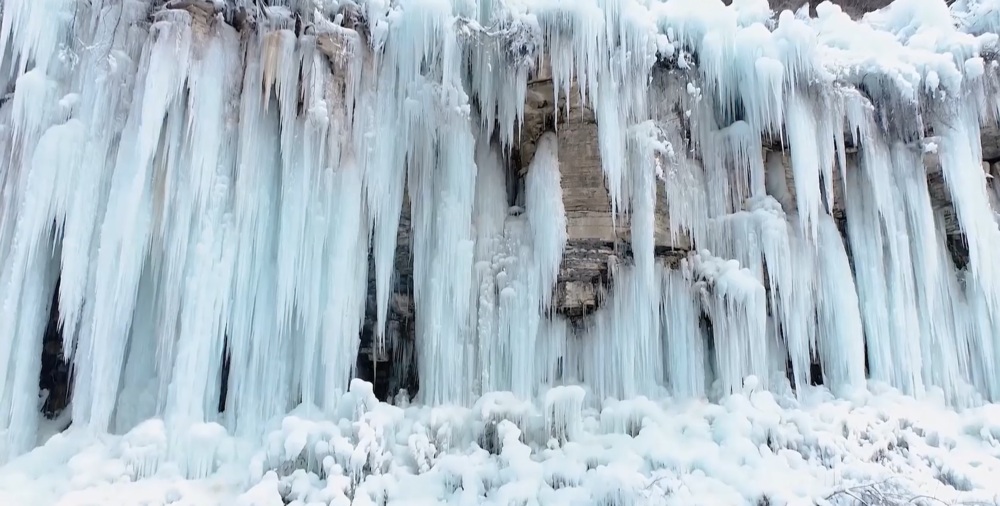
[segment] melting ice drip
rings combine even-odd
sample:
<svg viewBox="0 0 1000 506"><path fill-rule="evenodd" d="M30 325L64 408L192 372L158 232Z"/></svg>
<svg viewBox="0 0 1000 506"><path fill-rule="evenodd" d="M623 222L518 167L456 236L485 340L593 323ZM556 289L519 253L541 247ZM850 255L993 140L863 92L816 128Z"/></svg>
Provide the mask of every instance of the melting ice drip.
<svg viewBox="0 0 1000 506"><path fill-rule="evenodd" d="M73 365L71 422L91 430L124 432L153 417L202 442L223 430L259 435L269 421L301 403L334 414L352 375L366 308L368 262L374 262L376 305L375 354L395 346L387 326L401 212L409 205L420 401L470 404L487 392L508 391L527 399L556 384L585 384L589 401L668 392L681 397L737 391L752 374L768 388L809 385L815 361L832 390L863 386L867 376L916 395L935 387L956 404L1000 399L1000 235L981 163L980 122L996 122L998 109L997 15L976 1L901 1L858 24L829 3L817 7L818 17L784 11L776 20L763 0L584 1L448 0L262 2L8 0L0 4L0 153L0 462L33 448L39 425L39 358L54 292L64 355ZM598 142L613 215L628 222L632 258L612 268L613 284L602 308L579 324L554 314L552 293L569 236L561 189L566 172L558 126L577 104L590 108L599 126ZM556 131L540 135L524 178L511 183L510 154L520 147L528 82L542 75L552 78ZM942 173L969 259L958 267L947 251L947 220L932 204L927 176ZM678 266L654 255L664 218L671 244L691 243L695 252ZM193 460L186 473L204 476L208 453ZM833 211L846 215L846 246ZM574 389L572 407L585 402Z"/></svg>

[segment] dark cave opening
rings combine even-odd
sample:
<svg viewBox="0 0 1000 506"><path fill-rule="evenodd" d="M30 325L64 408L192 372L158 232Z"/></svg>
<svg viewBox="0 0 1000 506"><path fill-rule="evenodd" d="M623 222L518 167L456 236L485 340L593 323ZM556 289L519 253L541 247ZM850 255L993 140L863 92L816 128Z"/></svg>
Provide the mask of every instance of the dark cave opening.
<svg viewBox="0 0 1000 506"><path fill-rule="evenodd" d="M41 395L44 395L44 400L41 404L41 412L48 419L56 419L69 404L72 390L72 366L65 356L63 344L63 333L59 323L59 303L58 298L60 282L57 282L51 301L48 321L43 337L41 351L41 364L39 378L39 388Z"/></svg>

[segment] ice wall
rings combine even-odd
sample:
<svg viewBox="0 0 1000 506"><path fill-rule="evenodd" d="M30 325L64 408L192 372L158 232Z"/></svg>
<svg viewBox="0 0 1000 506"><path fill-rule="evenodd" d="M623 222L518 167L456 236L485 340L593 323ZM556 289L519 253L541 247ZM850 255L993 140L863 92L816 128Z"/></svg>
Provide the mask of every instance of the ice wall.
<svg viewBox="0 0 1000 506"><path fill-rule="evenodd" d="M0 4L0 422L0 462L32 448L40 422L37 379L50 304L57 300L63 353L72 364L72 424L94 431L123 432L154 416L171 428L171 448L200 448L184 458L187 475L204 476L213 461L212 436L222 430L254 436L295 405L333 414L354 373L367 307L373 305L372 355L408 346L416 350L420 402L470 404L487 392L508 391L527 399L559 384L580 383L589 402L657 393L714 398L745 387L803 389L820 380L837 392L865 386L866 376L919 396L934 390L957 405L1000 399L1000 270L993 261L1000 235L982 163L981 125L995 125L1000 111L995 12L979 1L902 0L857 22L828 2L807 11L772 13L765 0L624 0L401 0L264 2L9 0ZM615 222L628 223L630 241L595 314L571 321L556 313L552 295L570 237L561 193L574 145L560 145L559 124L582 107L597 121L600 160ZM412 265L413 335L389 332L403 213L410 218L404 241ZM519 174L526 96L540 75L551 82L553 112ZM695 251L680 266L657 257L656 211L667 208L670 237L687 236ZM960 230L950 230L929 197L928 176L942 174ZM948 233L968 244L968 265L956 266L948 250Z"/></svg>

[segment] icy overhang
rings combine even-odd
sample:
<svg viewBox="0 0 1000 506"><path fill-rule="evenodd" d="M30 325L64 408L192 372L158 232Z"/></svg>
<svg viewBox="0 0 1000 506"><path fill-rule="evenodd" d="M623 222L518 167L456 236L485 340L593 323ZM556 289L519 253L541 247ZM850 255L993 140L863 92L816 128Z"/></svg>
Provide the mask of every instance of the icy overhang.
<svg viewBox="0 0 1000 506"><path fill-rule="evenodd" d="M245 35L256 33L273 38L280 29L295 37L313 38L331 64L329 85L349 102L362 74L381 66L403 65L424 80L442 100L451 93L438 73L443 41L455 37L462 42L467 99L480 113L481 121L524 171L532 158L535 139L552 129L575 149L563 150L569 237L613 245L631 240L623 186L626 171L621 160L632 141L630 127L651 120L669 142L673 163L704 164L706 154L735 133L742 137L734 145L754 136L760 139L759 151L789 152L788 97L798 97L818 112L816 128L829 132L826 149L838 164L857 148L860 130L921 150L935 134L924 119L950 115L949 105L964 99L974 101L982 123L981 159L1000 159L1000 133L996 127L997 91L996 35L971 22L970 13L984 14L981 3L959 2L950 10L941 2L903 0L858 19L858 9L870 10L872 3L853 2L823 3L812 10L774 12L764 1L744 0L727 5L715 0L626 1L611 8L603 2L511 1L486 3L479 11L445 2L339 2L318 6L305 1L270 7L258 2L169 2L162 8L188 10L197 32L205 33L213 23L230 23ZM683 220L674 220L660 184L656 217L656 246L684 250L691 244ZM932 153L927 154L927 170L932 182L940 170ZM840 192L840 172L828 171L834 192ZM399 48L424 45L425 54ZM409 75L397 69L399 80Z"/></svg>
<svg viewBox="0 0 1000 506"><path fill-rule="evenodd" d="M462 4L412 1L389 5L382 2L282 2L288 5L267 6L265 2L184 0L164 3L162 9L187 9L199 28L221 20L242 31L288 29L301 36L317 36L321 49L333 58L361 57L357 45L369 48L376 57L385 57L386 46L414 43L438 45L449 32L464 42L472 99L506 145L517 143L518 123L538 102L519 90L531 84L533 94L551 95L550 105L572 95L566 105L594 107L607 92L622 95L617 102L629 122L641 121L646 106L634 87L646 87L655 68L682 70L711 100L720 128L741 118L766 137L781 138L782 97L791 93L808 95L818 108L830 107L841 89L860 90L870 102L883 129L902 137L921 136L921 116L945 96L959 96L996 77L997 35L970 21L971 13L988 18L985 4L974 0L957 2L950 11L942 1L904 0L856 20L858 13L886 6L884 0L823 2L814 8L816 15L782 10L796 2L779 2L771 9L764 0L740 0L727 5L718 0L626 1L613 8L603 2L577 2L509 0L485 3L477 11ZM413 62L432 69L432 61Z"/></svg>

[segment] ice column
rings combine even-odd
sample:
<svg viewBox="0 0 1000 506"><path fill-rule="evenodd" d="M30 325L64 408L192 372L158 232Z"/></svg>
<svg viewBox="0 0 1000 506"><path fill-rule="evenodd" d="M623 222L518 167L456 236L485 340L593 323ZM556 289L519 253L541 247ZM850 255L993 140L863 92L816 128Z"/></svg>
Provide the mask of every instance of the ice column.
<svg viewBox="0 0 1000 506"><path fill-rule="evenodd" d="M765 289L751 271L740 267L736 260L726 260L713 256L704 249L684 260L681 266L685 276L700 291L702 303L711 318L713 329L713 342L716 376L720 383L722 396L741 391L744 379L751 374L766 379L767 365L767 325Z"/></svg>
<svg viewBox="0 0 1000 506"><path fill-rule="evenodd" d="M138 74L145 76L145 83L136 85L112 179L107 211L100 229L98 256L92 260L96 265L92 320L83 323L90 327L80 340L80 350L75 360L88 363L89 367L78 369L76 389L88 394L89 402L74 402L74 420L97 430L107 430L114 407L139 280L152 232L152 165L160 144L165 114L182 97L190 63L191 32L189 15L182 11L171 11L151 27L152 42L145 48Z"/></svg>
<svg viewBox="0 0 1000 506"><path fill-rule="evenodd" d="M661 310L664 351L666 362L666 376L672 392L675 396L697 398L704 397L707 376L705 339L700 320L702 309L692 287L681 271L670 269L662 269L661 274L662 289Z"/></svg>

